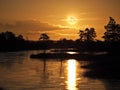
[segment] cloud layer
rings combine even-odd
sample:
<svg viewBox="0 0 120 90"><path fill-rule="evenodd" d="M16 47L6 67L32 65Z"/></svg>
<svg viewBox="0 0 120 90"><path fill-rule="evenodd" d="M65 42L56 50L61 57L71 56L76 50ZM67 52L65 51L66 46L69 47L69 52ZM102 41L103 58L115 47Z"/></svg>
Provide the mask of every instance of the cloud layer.
<svg viewBox="0 0 120 90"><path fill-rule="evenodd" d="M0 23L0 32L11 31L16 34L22 34L27 36L27 37L31 36L34 37L34 36L39 34L39 35L43 32L51 32L57 30L69 29L63 26L56 25L52 25L47 23L40 22L40 21L31 20L27 20L25 21L18 21L14 23Z"/></svg>
<svg viewBox="0 0 120 90"><path fill-rule="evenodd" d="M47 24L49 23L44 23L37 21L31 20L27 20L29 21L19 21L13 24L7 23L2 24L4 23L0 23L0 31L9 30L15 31L15 32L19 30L19 31L23 32L22 31L26 32L27 31L43 31L54 30L63 29L63 28L58 26Z"/></svg>

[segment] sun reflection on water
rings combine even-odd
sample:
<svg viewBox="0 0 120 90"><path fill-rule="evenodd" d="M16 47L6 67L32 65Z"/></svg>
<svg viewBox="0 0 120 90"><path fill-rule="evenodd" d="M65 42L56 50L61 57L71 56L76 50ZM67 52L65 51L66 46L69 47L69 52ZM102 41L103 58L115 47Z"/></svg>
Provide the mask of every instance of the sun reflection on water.
<svg viewBox="0 0 120 90"><path fill-rule="evenodd" d="M77 52L69 51L70 52L65 52L68 54L77 54Z"/></svg>
<svg viewBox="0 0 120 90"><path fill-rule="evenodd" d="M74 59L69 59L68 62L68 90L76 90L76 60Z"/></svg>

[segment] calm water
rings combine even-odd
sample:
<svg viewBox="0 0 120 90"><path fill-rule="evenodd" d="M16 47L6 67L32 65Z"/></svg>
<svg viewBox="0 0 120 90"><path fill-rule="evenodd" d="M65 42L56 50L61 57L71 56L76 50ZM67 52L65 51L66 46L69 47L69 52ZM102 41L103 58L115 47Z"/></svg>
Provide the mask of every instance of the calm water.
<svg viewBox="0 0 120 90"><path fill-rule="evenodd" d="M113 80L115 79L109 80L91 79L92 78L84 77L83 75L87 70L80 67L83 65L88 63L84 61L79 61L74 59L64 60L58 59L54 60L50 59L42 60L44 59L33 59L29 58L30 54L33 53L38 53L38 51L23 51L21 52L4 53L0 53L0 87L5 89L6 90L120 90L120 81L118 80Z"/></svg>

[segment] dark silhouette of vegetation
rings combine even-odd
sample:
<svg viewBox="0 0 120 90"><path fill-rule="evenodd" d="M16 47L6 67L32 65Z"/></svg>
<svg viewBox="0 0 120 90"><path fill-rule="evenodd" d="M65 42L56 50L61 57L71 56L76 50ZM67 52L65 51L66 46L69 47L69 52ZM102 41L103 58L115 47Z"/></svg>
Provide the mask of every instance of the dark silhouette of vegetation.
<svg viewBox="0 0 120 90"><path fill-rule="evenodd" d="M120 50L120 41L119 43L120 37L120 26L118 23L117 25L115 21L111 16L110 19L109 23L105 26L106 32L105 32L103 37L105 40L106 41L95 40L95 39L97 36L94 28L87 28L84 30L80 30L79 33L80 38L74 41L72 40L68 40L64 38L57 41L50 40L50 38L46 33L42 33L40 36L38 41L26 40L24 39L23 35L19 35L17 36L12 32L9 31L3 32L0 33L0 50L1 52L6 51L11 51L28 50L39 50L56 49L67 49L72 48L80 52L95 52L104 51L118 53L116 52Z"/></svg>
<svg viewBox="0 0 120 90"><path fill-rule="evenodd" d="M50 46L48 42L50 38L46 33L42 33L40 36L39 41L42 41L41 44L42 42L41 46L43 50L44 55L45 54L48 47L49 46ZM47 41L47 42L46 43L46 41Z"/></svg>
<svg viewBox="0 0 120 90"><path fill-rule="evenodd" d="M44 40L45 41L50 39L50 38L46 33L42 33L40 36L39 40Z"/></svg>
<svg viewBox="0 0 120 90"><path fill-rule="evenodd" d="M7 31L5 32L0 33L0 51L13 51L22 50L20 49L24 50L25 42L25 41L22 35L15 36L15 34L11 32Z"/></svg>
<svg viewBox="0 0 120 90"><path fill-rule="evenodd" d="M111 17L110 16L109 21L107 25L105 25L106 32L105 32L103 37L105 40L106 41L120 41L120 24L116 24L116 21Z"/></svg>
<svg viewBox="0 0 120 90"><path fill-rule="evenodd" d="M19 35L15 38L20 41L24 41L24 37L21 35Z"/></svg>
<svg viewBox="0 0 120 90"><path fill-rule="evenodd" d="M94 41L95 36L96 38L96 33L94 28L89 28L91 29L87 28L83 31L84 30L80 30L79 34L80 38L80 41Z"/></svg>

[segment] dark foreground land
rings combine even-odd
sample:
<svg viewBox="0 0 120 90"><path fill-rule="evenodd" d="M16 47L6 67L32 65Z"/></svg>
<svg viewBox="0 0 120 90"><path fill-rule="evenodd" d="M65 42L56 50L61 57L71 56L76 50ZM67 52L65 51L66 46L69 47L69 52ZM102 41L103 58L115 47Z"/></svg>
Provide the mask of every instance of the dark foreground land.
<svg viewBox="0 0 120 90"><path fill-rule="evenodd" d="M112 54L114 53L108 55L108 56L97 59L98 60L89 61L90 63L88 65L84 66L81 67L84 68L89 69L90 70L83 75L89 77L94 78L109 79L120 79L120 54Z"/></svg>

